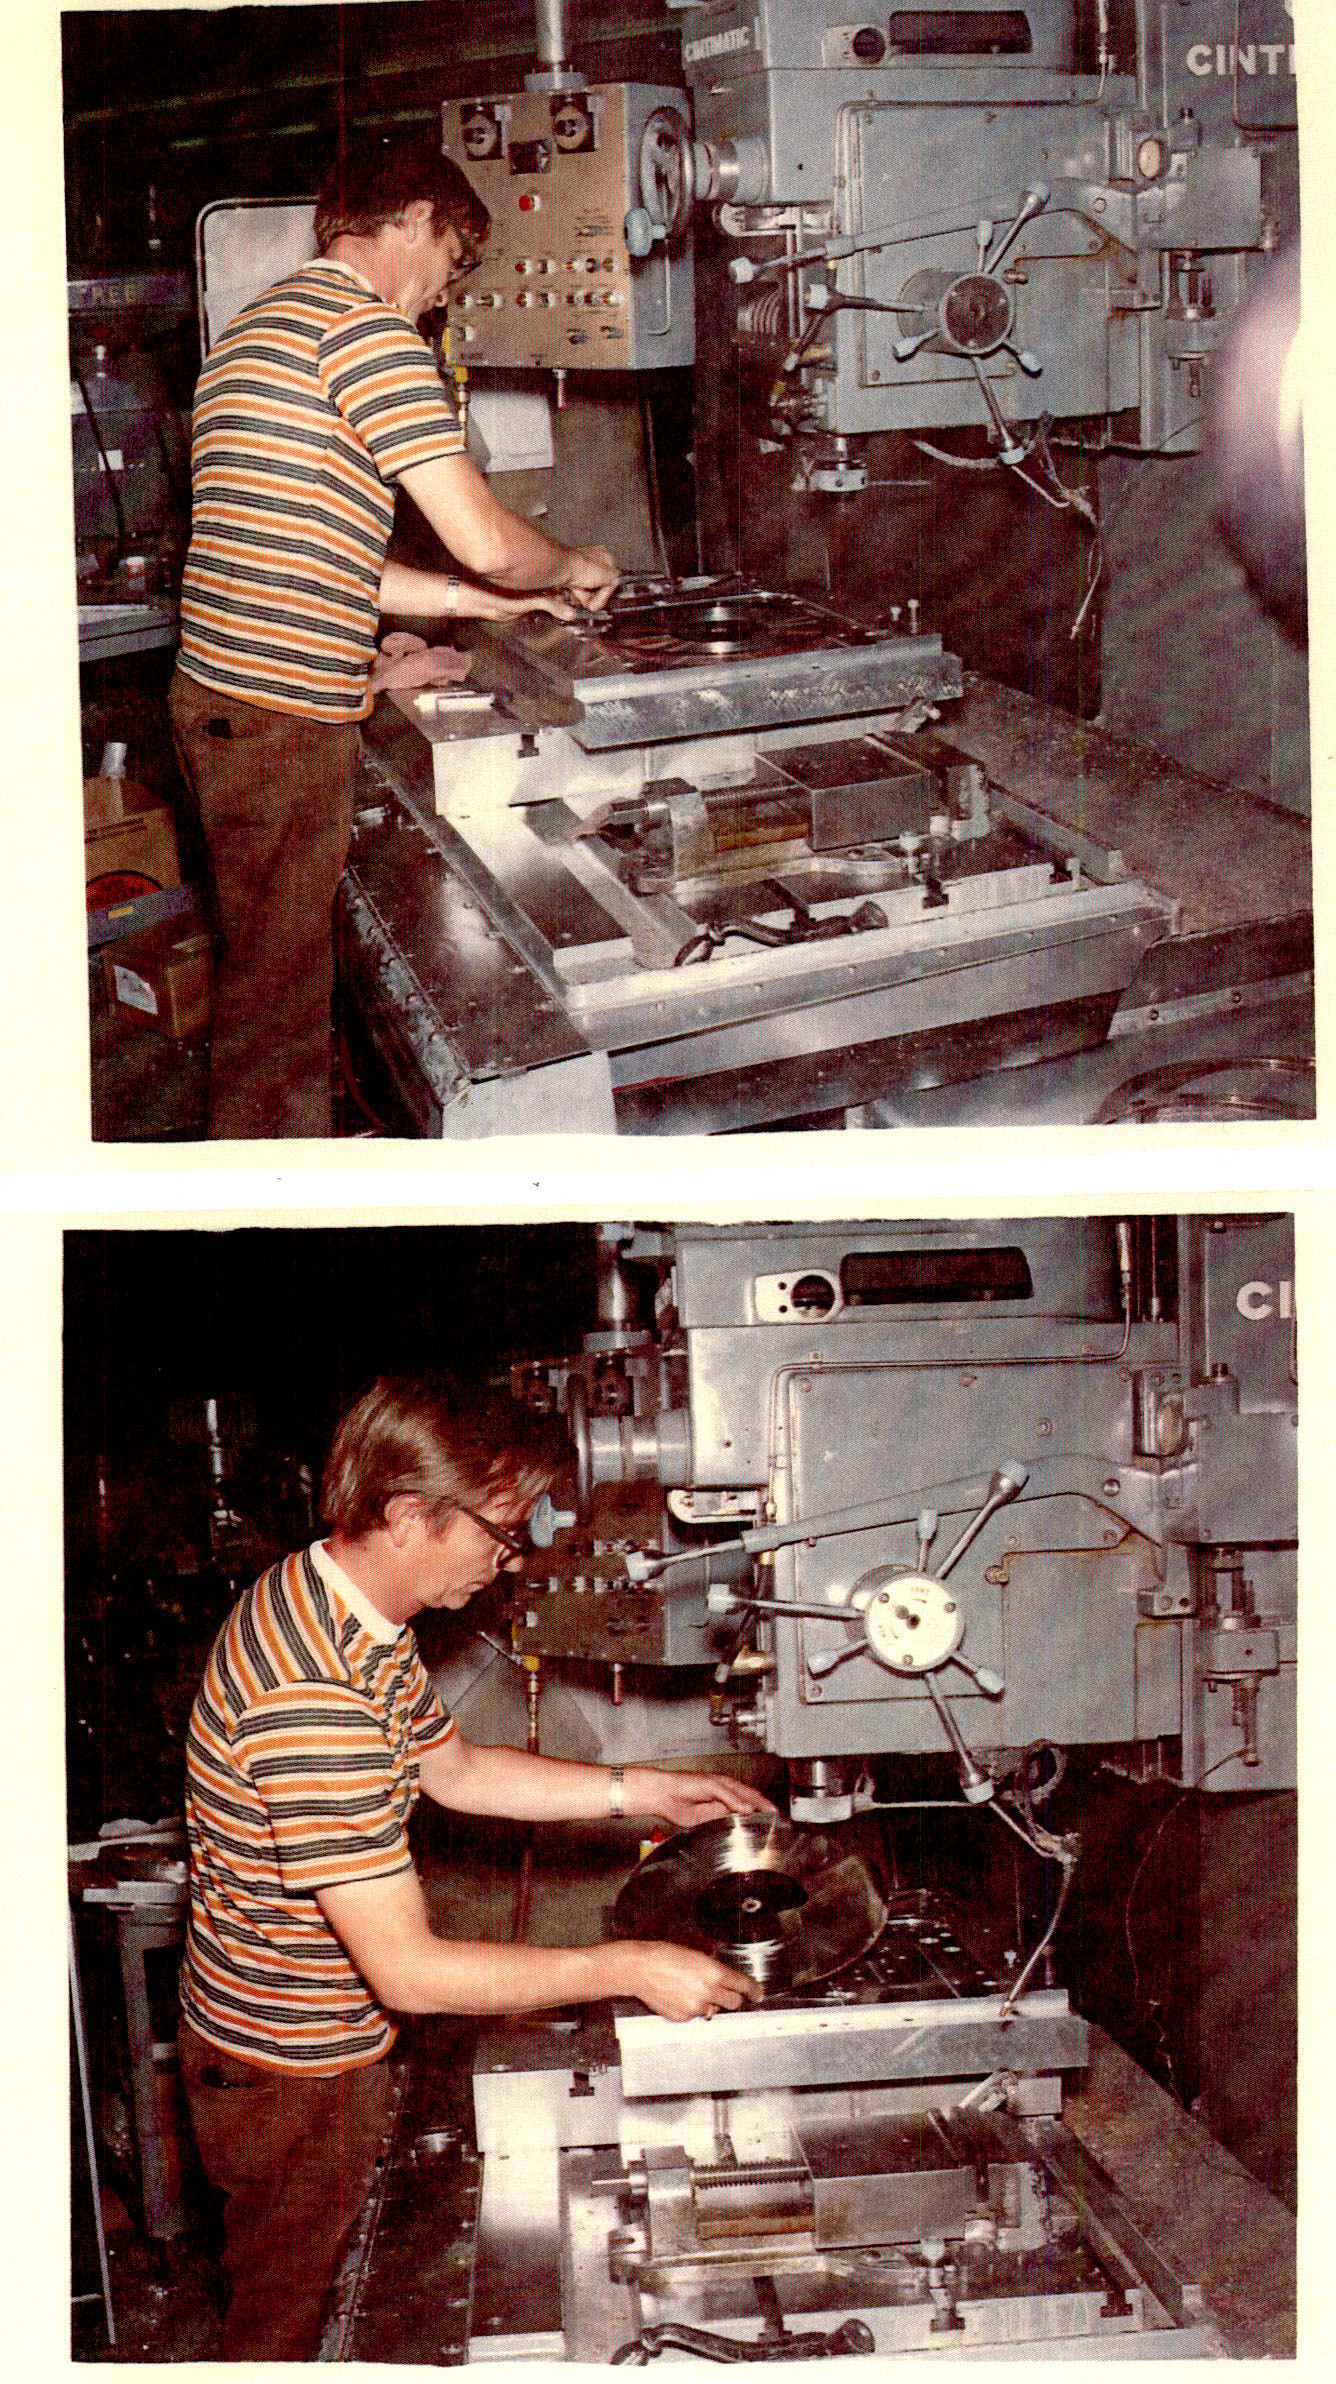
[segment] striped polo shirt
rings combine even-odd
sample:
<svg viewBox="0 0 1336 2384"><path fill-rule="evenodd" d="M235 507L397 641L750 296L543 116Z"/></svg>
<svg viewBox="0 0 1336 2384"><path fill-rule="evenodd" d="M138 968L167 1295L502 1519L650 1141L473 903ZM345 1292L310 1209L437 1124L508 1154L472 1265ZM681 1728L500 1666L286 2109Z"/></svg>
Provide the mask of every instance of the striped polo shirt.
<svg viewBox="0 0 1336 2384"><path fill-rule="evenodd" d="M411 1631L386 1622L320 1543L271 1568L238 1602L213 1647L187 1734L187 1827L190 1857L190 1907L180 1991L183 2013L199 2033L243 2060L313 2075L379 2059L393 2042L396 2028L318 1908L316 1889L388 1877L412 1866L406 1827L419 1791L419 1758L456 1729L431 1687Z"/></svg>
<svg viewBox="0 0 1336 2384"><path fill-rule="evenodd" d="M197 385L192 432L192 531L181 591L181 666L201 684L247 702L334 722L358 720L372 708L366 682L375 644L379 587L394 514L393 481L409 466L464 452L464 436L427 345L404 315L380 298L363 275L346 263L320 259L299 268L238 313L208 357Z"/></svg>

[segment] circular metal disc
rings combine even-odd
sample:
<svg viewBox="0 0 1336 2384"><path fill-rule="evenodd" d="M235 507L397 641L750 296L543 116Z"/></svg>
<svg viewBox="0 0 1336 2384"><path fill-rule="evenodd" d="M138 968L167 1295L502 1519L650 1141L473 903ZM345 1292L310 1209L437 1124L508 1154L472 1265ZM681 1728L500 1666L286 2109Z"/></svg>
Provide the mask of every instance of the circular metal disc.
<svg viewBox="0 0 1336 2384"><path fill-rule="evenodd" d="M616 1937L662 1940L708 1952L755 1977L769 1995L802 1990L862 1956L872 1947L886 1922L887 1904L868 1858L844 1828L801 1829L772 1814L715 1821L671 1838L640 1865L617 1897L611 1924Z"/></svg>

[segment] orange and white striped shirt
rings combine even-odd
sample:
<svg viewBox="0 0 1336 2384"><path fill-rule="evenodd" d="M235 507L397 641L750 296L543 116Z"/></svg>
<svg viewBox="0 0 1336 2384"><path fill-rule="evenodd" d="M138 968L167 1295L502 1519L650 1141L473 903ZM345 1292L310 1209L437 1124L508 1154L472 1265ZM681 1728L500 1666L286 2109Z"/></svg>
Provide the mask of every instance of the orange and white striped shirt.
<svg viewBox="0 0 1336 2384"><path fill-rule="evenodd" d="M448 1739L456 1727L432 1689L411 1631L384 1620L319 1543L271 1568L238 1602L213 1647L187 1734L187 1827L190 1857L190 1908L181 1981L182 2010L197 2032L241 2059L305 2074L328 2073L378 2059L394 2041L395 2026L318 1908L316 1889L387 1877L412 1866L406 1825L419 1793L419 1756Z"/></svg>
<svg viewBox="0 0 1336 2384"><path fill-rule="evenodd" d="M205 686L250 703L339 723L364 718L372 706L366 681L374 651L380 582L394 514L393 482L405 467L464 452L464 437L428 346L403 314L380 298L365 277L347 263L321 258L294 271L239 313L209 355L197 384L192 431L192 531L181 591L181 668Z"/></svg>

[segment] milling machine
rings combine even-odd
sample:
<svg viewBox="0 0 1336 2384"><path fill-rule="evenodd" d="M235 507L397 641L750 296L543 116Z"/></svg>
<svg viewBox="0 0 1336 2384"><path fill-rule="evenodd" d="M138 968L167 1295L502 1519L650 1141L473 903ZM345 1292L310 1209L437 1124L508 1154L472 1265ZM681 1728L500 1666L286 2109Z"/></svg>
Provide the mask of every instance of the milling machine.
<svg viewBox="0 0 1336 2384"><path fill-rule="evenodd" d="M512 1598L511 1651L528 1669L608 1667L603 1753L643 1761L682 1741L682 1708L788 1776L788 1815L719 1822L652 1846L615 1901L611 1930L713 1949L758 1982L759 2006L677 2026L621 2006L485 2033L473 2064L478 2200L460 2357L543 2356L637 2364L664 2354L723 2360L902 2352L1004 2356L1203 2356L1222 2347L1201 2296L1138 2227L1062 2117L1064 2088L1087 2062L1088 2033L1052 1963L1081 1840L1044 1812L1069 1757L1090 1749L1128 1779L1173 1781L1215 1797L1295 1784L1296 1371L1292 1220L1235 1216L603 1230L599 1324L582 1351L514 1369L515 1395L568 1417L576 1449L574 1506L534 1510L535 1553ZM1048 1883L1029 1929L933 1864L932 1848L950 1832L1023 1850ZM345 2310L349 2357L385 2356L397 2266L390 2250L366 2259ZM417 2151L419 2188L441 2148L428 2134Z"/></svg>
<svg viewBox="0 0 1336 2384"><path fill-rule="evenodd" d="M856 620L824 593L670 569L647 383L658 369L697 367L697 398L726 368L696 325L693 231L711 210L712 272L727 264L726 330L752 430L789 465L798 502L820 510L877 484L868 440L893 431L924 443L962 490L1010 476L1089 532L1092 591L1102 555L1092 501L1054 462L1055 425L1084 452L1190 453L1201 445L1208 368L1258 259L1278 238L1270 182L1293 131L1293 55L1278 0L1092 0L904 11L853 23L829 0L716 0L681 11L685 87L589 82L569 64L561 0L539 0L536 68L519 91L446 100L441 139L492 210L489 242L453 307L445 357L502 494L568 536L618 538L634 515L643 554L605 618L468 627L469 684L383 700L367 730L369 773L340 902L342 984L354 1038L393 1123L427 1137L529 1130L716 1133L799 1122L913 1123L919 1098L960 1083L1001 1084L1006 1115L1040 1117L1066 1062L1062 1116L1168 1115L1176 1098L1224 1115L1306 1114L1311 1104L1309 945L1299 858L1275 864L1280 896L1249 877L1195 936L1178 933L1186 871L1157 873L1157 836L1124 789L1145 764L1083 726L1069 766L1048 727L1016 737L977 684L959 726L966 676L909 591L882 584ZM204 342L263 281L310 252L310 207L228 202L200 219ZM1199 809L1202 787L1155 755L1155 804ZM699 410L692 453L697 482L712 468Z"/></svg>

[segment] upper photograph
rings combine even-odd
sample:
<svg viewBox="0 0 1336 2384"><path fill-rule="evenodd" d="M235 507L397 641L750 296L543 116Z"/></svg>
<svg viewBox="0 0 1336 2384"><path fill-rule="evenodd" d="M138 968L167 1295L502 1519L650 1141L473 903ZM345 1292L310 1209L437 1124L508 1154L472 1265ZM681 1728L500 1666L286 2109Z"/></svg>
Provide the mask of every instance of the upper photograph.
<svg viewBox="0 0 1336 2384"><path fill-rule="evenodd" d="M432 4L68 12L62 19L70 370L94 1141L469 1139L501 1133L720 1134L799 1129L1286 1121L1315 1115L1295 36L1291 0L1048 0L848 13L847 0L664 0L628 16L590 0L436 0Z"/></svg>

